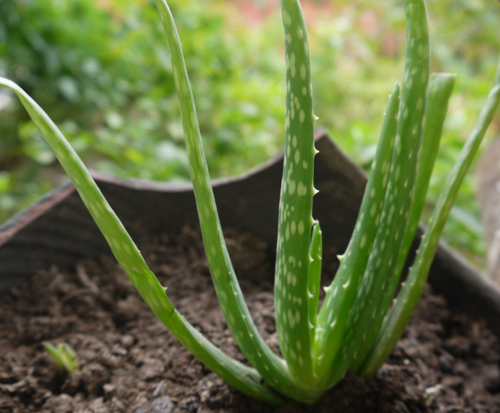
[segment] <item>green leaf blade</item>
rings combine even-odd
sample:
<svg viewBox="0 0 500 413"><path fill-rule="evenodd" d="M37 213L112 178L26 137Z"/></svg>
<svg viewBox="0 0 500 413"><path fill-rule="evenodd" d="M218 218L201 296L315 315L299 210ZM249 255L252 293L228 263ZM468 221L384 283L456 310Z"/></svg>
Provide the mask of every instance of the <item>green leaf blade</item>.
<svg viewBox="0 0 500 413"><path fill-rule="evenodd" d="M336 344L339 351L334 354L335 358L323 378L322 387L330 387L342 378L355 356L358 346L366 336L376 314L376 310L386 288L397 261L401 247L413 197L419 157L421 149L424 114L426 107L426 93L429 76L429 41L427 12L424 0L405 0L405 11L407 26L406 56L405 73L402 89L395 142L390 173L382 211L375 238L364 273L356 274L358 280L362 278L361 287L357 296L344 312L341 319L345 325L342 329L343 334L339 337L341 344ZM329 353L330 345L325 347L324 355Z"/></svg>
<svg viewBox="0 0 500 413"><path fill-rule="evenodd" d="M72 373L78 371L80 368L80 363L76 353L72 347L65 343L60 343L56 346L55 346L48 342L43 342L42 345L52 359L60 369L67 373Z"/></svg>
<svg viewBox="0 0 500 413"><path fill-rule="evenodd" d="M165 0L156 0L156 4L161 16L165 34L172 56L172 64L182 120L190 169L204 244L207 257L216 292L227 323L239 347L247 359L259 372L269 385L289 397L300 401L311 402L318 398L317 392L306 391L295 384L285 363L268 346L257 331L247 307L228 254L221 228L210 180L197 119L195 104L183 55L180 41L172 14ZM298 225L296 231L301 230Z"/></svg>
<svg viewBox="0 0 500 413"><path fill-rule="evenodd" d="M500 102L500 86L496 85L490 93L485 106L473 131L464 146L447 182L445 189L440 198L431 218L408 278L403 286L395 304L384 321L383 325L374 347L368 356L366 361L358 373L366 379L372 378L388 356L407 325L420 298L426 281L429 269L437 247L445 223L464 177L482 140ZM499 79L500 67L495 80Z"/></svg>
<svg viewBox="0 0 500 413"><path fill-rule="evenodd" d="M64 362L59 352L57 347L52 344L48 342L43 342L42 345L47 352L58 367L62 370L66 370L66 367Z"/></svg>
<svg viewBox="0 0 500 413"><path fill-rule="evenodd" d="M443 128L448 108L448 104L454 87L456 76L448 73L440 73L432 75L429 87L421 154L420 158L415 186L414 194L404 238L395 273L401 274L406 260L407 255L415 236L425 203L425 200L433 169L438 153Z"/></svg>
<svg viewBox="0 0 500 413"><path fill-rule="evenodd" d="M388 288L384 295L380 308L376 312L376 320L368 335L357 352L356 359L350 367L354 372L358 369L371 348L379 332L384 318L391 303L410 248L413 241L424 206L426 195L435 161L436 160L449 100L454 86L455 76L447 73L441 73L432 75L429 88L421 155L415 185L415 195L412 203L402 246L397 265Z"/></svg>
<svg viewBox="0 0 500 413"><path fill-rule="evenodd" d="M375 159L366 188L355 229L346 252L342 258L340 267L332 284L326 290L325 302L322 307L317 321L315 344L315 353L317 357L315 367L315 371L319 378L325 378L331 370L333 361L339 350L352 306L356 298L358 287L368 259L376 235L387 187L387 183L397 127L397 117L400 100L400 89L397 83L390 96L382 129Z"/></svg>
<svg viewBox="0 0 500 413"><path fill-rule="evenodd" d="M284 167L280 200L277 256L275 276L275 300L276 322L281 350L294 380L302 387L311 388L314 384L308 311L308 272L311 259L309 254L311 238L312 216L312 198L315 192L313 181L314 157L315 153L313 124L314 120L310 63L306 28L299 1L295 0L281 0L287 67L286 83L287 87L286 112L286 139Z"/></svg>

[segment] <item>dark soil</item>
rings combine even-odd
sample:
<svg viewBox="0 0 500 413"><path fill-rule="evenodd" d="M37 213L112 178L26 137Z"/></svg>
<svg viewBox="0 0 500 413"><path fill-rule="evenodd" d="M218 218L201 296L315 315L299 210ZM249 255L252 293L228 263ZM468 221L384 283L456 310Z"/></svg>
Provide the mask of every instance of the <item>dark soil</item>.
<svg viewBox="0 0 500 413"><path fill-rule="evenodd" d="M484 325L448 308L444 299L427 291L404 337L374 380L366 384L350 374L315 407L306 407L292 403L277 409L246 397L228 386L191 356L153 315L138 295L113 258L103 257L96 261L84 261L78 265L76 273L62 272L55 268L37 275L21 289L2 302L0 310L0 412L130 412L134 413L187 412L350 412L485 412L500 413L500 343ZM168 286L169 297L185 317L228 354L243 361L218 307L197 230L185 229L182 233L164 237L141 245L144 256L164 286ZM264 337L273 348L279 346L275 332L272 287L273 272L265 243L251 236L226 230L228 246L254 319ZM45 340L55 343L66 342L75 349L81 362L81 370L67 376L58 370L40 345ZM329 274L334 272L335 261L325 259Z"/></svg>

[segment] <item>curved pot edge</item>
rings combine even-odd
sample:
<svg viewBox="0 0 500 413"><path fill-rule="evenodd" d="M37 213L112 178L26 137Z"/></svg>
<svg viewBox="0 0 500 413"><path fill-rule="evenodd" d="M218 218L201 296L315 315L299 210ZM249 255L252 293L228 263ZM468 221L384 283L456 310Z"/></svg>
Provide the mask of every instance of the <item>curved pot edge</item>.
<svg viewBox="0 0 500 413"><path fill-rule="evenodd" d="M61 185L25 211L18 214L0 227L0 295L19 285L39 268L48 268L49 262L61 266L71 266L79 259L99 255L109 250L71 183ZM349 159L329 138L324 130L317 130L315 140L320 153L316 156L315 185L320 191L314 201L314 214L321 222L326 246L336 246L340 253L346 248L354 225L366 182L366 174ZM163 230L172 225L179 227L181 222L197 224L197 216L191 184L158 183L133 179L120 179L93 172L96 181L126 226L134 228L134 222L139 219L139 230ZM283 157L283 151L271 160L238 176L214 180L213 186L223 226L240 226L244 230L253 230L273 247L276 241L277 216ZM441 242L431 269L429 280L435 291L444 295L452 305L459 306L472 316L484 318L496 334L500 336L500 288L474 270L455 252ZM42 235L39 243L34 241Z"/></svg>

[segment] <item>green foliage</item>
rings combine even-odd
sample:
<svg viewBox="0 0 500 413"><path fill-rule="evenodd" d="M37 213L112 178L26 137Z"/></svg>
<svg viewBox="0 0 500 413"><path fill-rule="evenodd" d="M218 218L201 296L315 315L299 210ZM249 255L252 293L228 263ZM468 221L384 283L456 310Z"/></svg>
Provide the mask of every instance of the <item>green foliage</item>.
<svg viewBox="0 0 500 413"><path fill-rule="evenodd" d="M79 370L80 364L76 353L73 348L69 345L65 343L60 343L55 346L48 342L43 342L42 344L45 349L57 366L63 371L67 373L72 373Z"/></svg>
<svg viewBox="0 0 500 413"><path fill-rule="evenodd" d="M311 334L309 307L317 301L310 294L310 284L317 284L308 280L311 262L311 228L314 223L312 215L312 199L316 191L313 184L314 176L314 157L317 152L314 146L314 123L313 94L308 37L300 3L296 1L281 1L285 43L287 96L286 101L286 134L285 157L279 207L279 219L274 292L275 300L276 325L281 351L293 378L302 388L313 389L317 386L313 369L313 342ZM317 279L316 273L310 278Z"/></svg>
<svg viewBox="0 0 500 413"><path fill-rule="evenodd" d="M189 176L168 56L163 45L153 3L143 0L106 2L107 6L79 0L28 0L24 1L2 0L0 10L0 73L14 80L29 92L51 115L91 167L117 176L161 180L187 180ZM174 0L172 4L183 39L184 53L193 83L209 168L214 177L238 173L265 161L282 147L285 139L280 120L285 118L283 77L284 63L279 52L281 27L275 11L257 27L246 25L232 3L221 1ZM385 94L402 69L401 46L404 40L404 15L398 1L340 0L317 16L309 31L311 41L315 107L320 123L358 163L369 169L374 155L380 125L379 108L385 104ZM447 176L474 121L495 69L495 54L498 46L497 23L498 3L473 0L429 1L433 47L432 67L434 71L456 71L460 73L446 126L445 145L436 165L424 211L426 220L444 187ZM54 157L20 107L12 99L9 109L1 111L0 134L0 222L27 206L63 179ZM445 231L445 239L481 265L484 246L476 205L470 202L474 194L474 179L467 175ZM0 95L0 107L4 102L4 95ZM499 125L491 127L498 133Z"/></svg>
<svg viewBox="0 0 500 413"><path fill-rule="evenodd" d="M313 185L315 148L313 138L313 87L308 36L300 4L297 0L281 0L285 43L286 81L285 157L280 202L275 288L276 325L283 360L273 352L259 334L246 305L224 241L212 189L201 136L203 117L198 115L187 69L190 59L210 60L209 76L225 74L225 66L213 61L215 54L195 41L185 43L185 57L171 11L165 0L156 0L170 51L170 55L157 51L158 74L167 73L165 86L147 85L148 75L136 78L139 83L121 89L114 76L106 77L108 71L96 69L92 75L107 78L111 83L95 83L103 87L116 86L108 102L101 106L103 119L108 128L100 140L110 131L120 136L134 130L136 108L142 114L142 103L130 111L119 93L135 95L143 89L168 96L168 106L159 97L157 117L153 116L154 107L146 104L146 112L162 127L162 114L174 116L172 94L174 88L177 95L187 151L187 167L193 184L206 253L215 289L228 325L239 347L253 368L248 367L224 354L191 326L175 309L163 287L150 270L133 241L103 196L77 153L56 125L28 93L16 83L0 77L0 85L14 92L50 148L28 137L38 134L31 123L25 123L19 130L21 139L30 143L23 150L40 164L51 163L54 155L73 182L83 201L111 248L114 255L145 301L164 324L199 360L240 391L275 405L284 402L283 396L305 403L314 403L343 377L350 367L366 380L372 377L387 357L405 328L420 297L435 250L459 188L500 102L500 61L494 86L476 125L461 151L441 194L407 280L391 307L405 260L422 214L455 77L448 74L430 75L430 47L427 8L424 0L405 0L406 38L404 77L401 88L397 84L390 95L369 179L352 239L333 282L327 287L325 300L318 314L322 234L312 215L312 199L316 192ZM30 41L45 54L47 75L58 73L55 85L68 104L67 109L81 101L83 110L76 119L84 124L86 107L99 93L87 95L92 87L79 89L77 81L68 81L65 65L51 55L50 48L28 32ZM46 349L60 367L69 372L79 367L73 350L65 345L54 346L44 343ZM82 13L86 3L67 0L64 4L76 13ZM220 104L217 89L205 99ZM33 79L28 77L25 87L39 92ZM104 55L113 69L120 69L110 56ZM108 103L114 103L119 110L105 112ZM2 187L7 189L10 184L4 173ZM103 17L95 6L87 11ZM193 21L179 13L187 26ZM68 55L78 56L80 52L68 50ZM224 45L216 43L214 48L224 50ZM152 50L143 55L147 62ZM53 30L42 26L36 30ZM133 156L137 161L142 153Z"/></svg>
<svg viewBox="0 0 500 413"><path fill-rule="evenodd" d="M92 168L119 176L158 180L189 180L189 170L184 145L169 54L164 45L162 30L154 4L145 1L119 2L108 9L100 9L97 3L78 0L43 0L19 2L3 0L0 9L0 73L14 80L46 108L84 159ZM224 15L211 4L174 1L173 6L184 30L195 33L205 41L199 43L194 36L186 36L183 45L187 62L195 79L200 126L204 134L210 169L217 176L239 173L273 156L282 145L281 116L284 112L280 98L285 95L280 86L283 63L275 57L274 44L265 36L250 36L250 29L229 28L230 37L220 35L225 30ZM9 189L1 192L10 198L0 213L0 222L15 210L26 206L61 178L54 156L17 102L11 100L8 110L2 111L0 135L0 162L5 169L5 179Z"/></svg>
<svg viewBox="0 0 500 413"><path fill-rule="evenodd" d="M179 105L187 152L188 167L193 185L206 253L215 289L228 325L239 347L253 368L248 367L224 354L191 326L175 309L163 287L150 270L133 241L101 193L79 156L56 125L28 93L15 83L0 76L0 85L15 93L73 183L116 258L145 301L164 324L200 361L240 391L275 405L283 403L285 397L305 403L314 403L330 388L343 378L349 367L365 379L371 378L389 354L405 328L419 299L445 223L462 182L500 102L500 61L495 76L495 82L475 127L460 153L432 215L408 278L391 307L404 263L422 213L455 77L446 73L430 76L430 52L429 27L425 0L405 0L406 42L404 76L401 89L397 83L390 95L370 175L353 235L334 280L326 289L325 300L318 314L318 305L322 234L312 215L314 154L313 123L316 118L313 111L313 93L308 36L299 0L281 0L286 60L286 87L285 154L280 202L275 287L276 326L283 360L271 350L259 334L246 305L226 247L219 220L201 136L199 119L178 32L167 0L156 0L170 51L171 70ZM51 355L59 353L59 363L64 363L65 350L45 345ZM119 119L113 116L112 124L119 128Z"/></svg>

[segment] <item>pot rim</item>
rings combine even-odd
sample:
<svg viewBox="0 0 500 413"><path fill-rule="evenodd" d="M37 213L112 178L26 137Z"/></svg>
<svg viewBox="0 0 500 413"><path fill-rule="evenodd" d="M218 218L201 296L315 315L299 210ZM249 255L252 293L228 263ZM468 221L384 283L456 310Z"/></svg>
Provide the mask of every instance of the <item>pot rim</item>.
<svg viewBox="0 0 500 413"><path fill-rule="evenodd" d="M53 264L63 267L71 267L81 260L111 252L81 201L72 183L68 181L56 188L30 207L13 217L0 227L0 297L21 284L38 270L50 268ZM135 239L142 232L159 232L184 225L197 225L197 215L191 183L165 183L133 179L122 179L92 171L94 178L115 211ZM324 236L325 247L334 246L341 252L347 247L361 202L367 179L366 174L335 145L322 128L315 133L315 143L319 152L315 160L315 185L320 191L314 199L314 216L320 220ZM235 227L255 233L264 238L275 251L279 195L283 165L283 150L266 163L237 176L213 180L213 185L222 225ZM459 307L472 317L485 319L495 334L500 337L500 287L474 269L456 252L441 241L431 268L428 280L435 292L445 295L450 305ZM423 229L421 227L408 258L412 259Z"/></svg>

